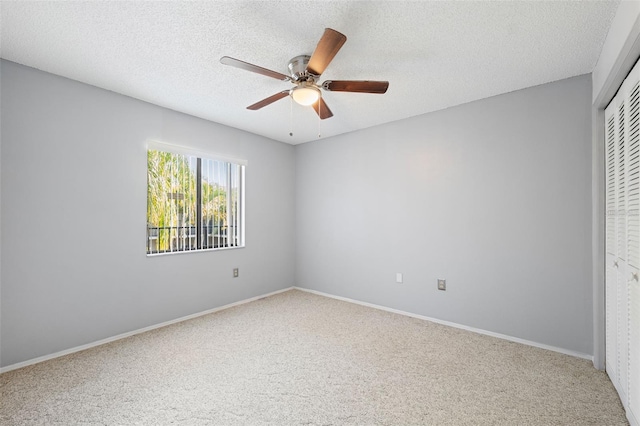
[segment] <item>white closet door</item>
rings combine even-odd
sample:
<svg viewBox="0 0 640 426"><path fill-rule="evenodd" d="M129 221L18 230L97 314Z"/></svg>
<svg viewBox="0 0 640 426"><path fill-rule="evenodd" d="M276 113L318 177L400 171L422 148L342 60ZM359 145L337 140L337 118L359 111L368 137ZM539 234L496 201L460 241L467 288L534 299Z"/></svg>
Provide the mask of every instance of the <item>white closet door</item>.
<svg viewBox="0 0 640 426"><path fill-rule="evenodd" d="M617 286L617 262L613 259L607 267L606 276L607 287L606 285L606 370L611 380L614 384L618 382L617 355L617 339L618 335L617 328L617 296L616 292Z"/></svg>
<svg viewBox="0 0 640 426"><path fill-rule="evenodd" d="M618 248L617 239L617 158L615 125L616 121L616 105L613 101L605 111L606 133L605 137L606 159L606 264L606 292L605 296L606 304L606 370L613 383L618 383L617 341L618 331L617 323L618 319L617 310L617 271L619 264L617 257Z"/></svg>
<svg viewBox="0 0 640 426"><path fill-rule="evenodd" d="M630 415L640 414L640 286L639 282L640 264L640 76L636 68L630 75L632 79L627 98L627 116L626 120L627 132L627 181L627 254L628 260L627 287L628 313L628 404Z"/></svg>
<svg viewBox="0 0 640 426"><path fill-rule="evenodd" d="M627 250L628 245L627 236L627 202L628 178L627 125L627 100L625 96L620 102L617 109L616 123L617 169L617 206L618 210L617 219L618 266L617 281L617 350L618 390L624 405L628 404L628 374L629 328L628 324L629 306Z"/></svg>
<svg viewBox="0 0 640 426"><path fill-rule="evenodd" d="M606 316L606 369L633 424L639 424L640 414L640 285L639 281L640 265L640 65L636 64L605 112L606 194L606 273L605 280Z"/></svg>
<svg viewBox="0 0 640 426"><path fill-rule="evenodd" d="M631 268L630 274L631 276L629 294L630 301L629 312L629 372L628 370L629 382L628 411L629 417L634 417L636 424L640 424L640 286L638 280L638 274L640 274L640 270L636 268Z"/></svg>
<svg viewBox="0 0 640 426"><path fill-rule="evenodd" d="M629 95L627 106L627 118L626 122L627 130L626 134L628 147L627 156L627 250L628 263L635 268L640 268L640 218L639 214L640 208L640 81L633 86Z"/></svg>

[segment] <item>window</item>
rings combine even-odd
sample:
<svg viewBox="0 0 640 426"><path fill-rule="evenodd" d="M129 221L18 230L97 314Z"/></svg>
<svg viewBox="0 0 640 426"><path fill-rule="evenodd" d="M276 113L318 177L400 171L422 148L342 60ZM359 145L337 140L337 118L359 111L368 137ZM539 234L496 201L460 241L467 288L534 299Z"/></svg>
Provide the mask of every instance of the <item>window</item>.
<svg viewBox="0 0 640 426"><path fill-rule="evenodd" d="M196 154L180 148L151 143L147 152L147 242L146 251L148 255L178 252L220 249L244 246L244 164L237 160L230 161L213 156Z"/></svg>

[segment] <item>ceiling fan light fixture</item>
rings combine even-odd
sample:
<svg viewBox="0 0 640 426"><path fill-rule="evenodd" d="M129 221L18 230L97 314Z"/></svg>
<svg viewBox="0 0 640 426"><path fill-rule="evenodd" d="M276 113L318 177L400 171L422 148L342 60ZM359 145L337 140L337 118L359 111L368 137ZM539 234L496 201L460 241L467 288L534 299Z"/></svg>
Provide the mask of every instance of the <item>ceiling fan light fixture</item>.
<svg viewBox="0 0 640 426"><path fill-rule="evenodd" d="M301 84L291 90L291 97L299 104L304 106L308 106L313 104L317 102L320 97L320 91L317 87L308 85Z"/></svg>

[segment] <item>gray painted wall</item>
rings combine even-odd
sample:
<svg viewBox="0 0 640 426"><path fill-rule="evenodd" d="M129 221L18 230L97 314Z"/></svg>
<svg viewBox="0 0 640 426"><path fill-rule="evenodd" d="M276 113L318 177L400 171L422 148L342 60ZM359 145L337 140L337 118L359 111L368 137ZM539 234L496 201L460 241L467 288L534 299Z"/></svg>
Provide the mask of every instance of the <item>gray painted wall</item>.
<svg viewBox="0 0 640 426"><path fill-rule="evenodd" d="M591 230L591 80L589 75L540 86L353 133L293 147L2 60L1 65L1 235L0 366L6 366L293 285L309 288L592 355ZM247 245L245 249L147 258L145 254L146 162L145 142L148 138L247 159ZM447 278L448 291L437 292L435 278ZM395 272L404 273L404 284L395 284ZM240 279L231 278L231 268L240 267Z"/></svg>
<svg viewBox="0 0 640 426"><path fill-rule="evenodd" d="M591 255L591 76L585 75L495 97L436 112L296 147L297 182L296 191L297 249L296 282L298 286L436 318L586 354L593 354ZM447 292L436 290L436 278L447 278ZM395 272L404 273L404 284L395 284Z"/></svg>
<svg viewBox="0 0 640 426"><path fill-rule="evenodd" d="M295 158L294 147L22 66L1 61L1 106L2 136L1 179L2 209L0 338L1 342L0 366L6 366L294 285L294 207ZM150 257L145 256L146 197L146 143L148 138L248 160L246 172L246 249ZM233 267L240 267L240 278L232 279Z"/></svg>

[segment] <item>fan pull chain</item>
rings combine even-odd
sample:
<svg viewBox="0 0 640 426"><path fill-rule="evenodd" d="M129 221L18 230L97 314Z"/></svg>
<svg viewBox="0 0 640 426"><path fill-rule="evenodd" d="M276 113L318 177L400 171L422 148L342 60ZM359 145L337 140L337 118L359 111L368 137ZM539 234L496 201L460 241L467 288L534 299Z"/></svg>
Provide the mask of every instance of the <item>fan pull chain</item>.
<svg viewBox="0 0 640 426"><path fill-rule="evenodd" d="M290 100L290 130L289 134L291 138L293 135L293 100L291 96L289 96Z"/></svg>
<svg viewBox="0 0 640 426"><path fill-rule="evenodd" d="M318 101L318 138L321 138L321 129L320 131L321 123L321 109L322 105L321 98L319 98Z"/></svg>

